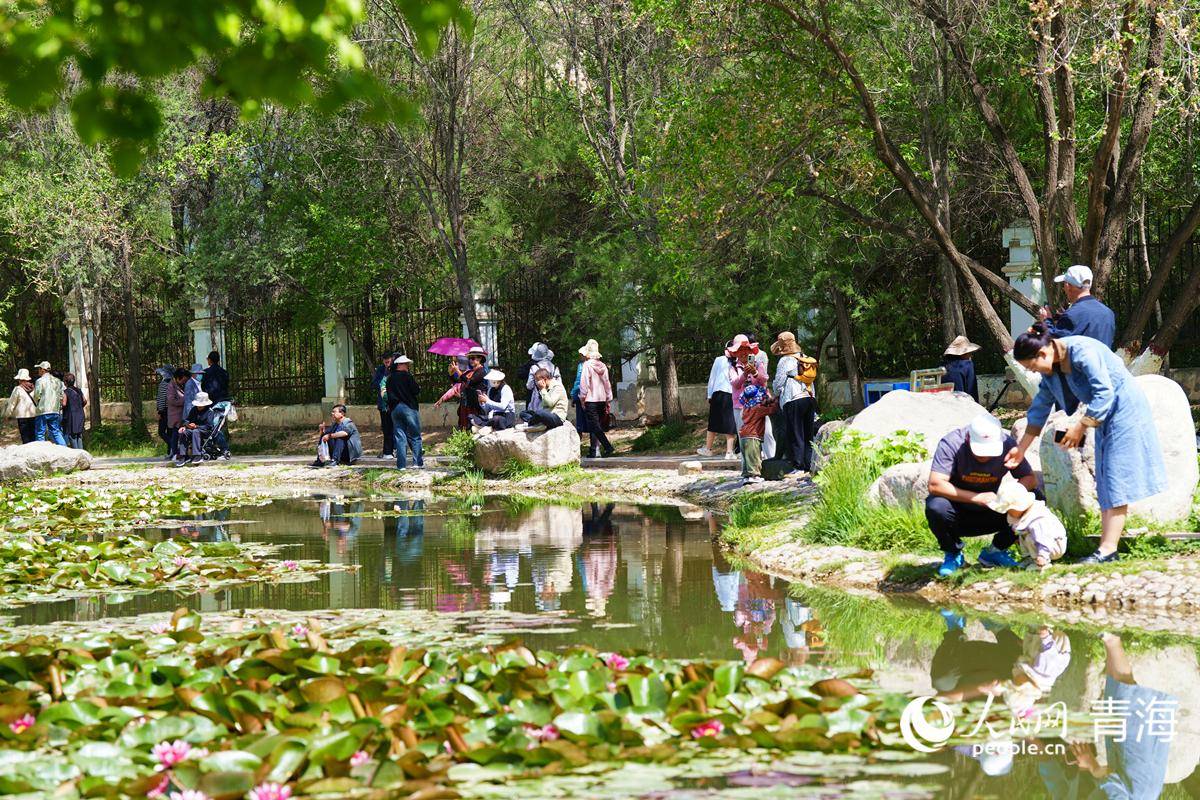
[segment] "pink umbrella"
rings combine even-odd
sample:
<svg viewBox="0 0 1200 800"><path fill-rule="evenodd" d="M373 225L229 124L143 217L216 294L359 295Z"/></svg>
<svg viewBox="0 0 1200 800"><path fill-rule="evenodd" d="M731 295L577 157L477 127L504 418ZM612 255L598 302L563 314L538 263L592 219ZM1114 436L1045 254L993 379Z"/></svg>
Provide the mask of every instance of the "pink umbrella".
<svg viewBox="0 0 1200 800"><path fill-rule="evenodd" d="M430 345L427 352L439 355L450 356L460 356L465 355L471 348L482 347L472 339L466 338L444 337L437 340Z"/></svg>

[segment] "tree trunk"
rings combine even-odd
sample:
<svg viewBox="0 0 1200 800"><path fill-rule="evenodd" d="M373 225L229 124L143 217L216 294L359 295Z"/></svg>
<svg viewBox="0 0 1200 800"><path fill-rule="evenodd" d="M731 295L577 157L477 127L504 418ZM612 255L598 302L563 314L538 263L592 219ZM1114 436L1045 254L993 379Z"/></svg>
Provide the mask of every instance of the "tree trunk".
<svg viewBox="0 0 1200 800"><path fill-rule="evenodd" d="M123 288L123 301L126 335L128 349L126 383L127 395L130 405L130 427L135 431L139 432L145 429L145 421L143 416L141 373L142 368L139 337L133 298L133 278L130 254L130 245L127 237L123 237L119 249L119 261L122 270Z"/></svg>
<svg viewBox="0 0 1200 800"><path fill-rule="evenodd" d="M963 316L961 300L957 282L956 272L953 266L943 254L938 253L937 260L940 287L942 318L943 339L945 344L949 344L957 335L965 335L965 321Z"/></svg>
<svg viewBox="0 0 1200 800"><path fill-rule="evenodd" d="M483 345L478 320L476 313L476 302L475 293L469 270L467 249L465 238L456 231L454 245L453 264L463 317L468 337ZM493 360L495 354L488 354Z"/></svg>
<svg viewBox="0 0 1200 800"><path fill-rule="evenodd" d="M835 287L830 287L837 319L838 341L850 389L852 409L856 412L861 411L864 407L863 387L856 355L851 320L845 296L841 290Z"/></svg>
<svg viewBox="0 0 1200 800"><path fill-rule="evenodd" d="M1156 306L1166 286L1170 274L1183 248L1200 225L1200 196L1197 196L1187 213L1173 232L1161 254L1150 281L1141 294L1138 304L1121 337L1122 347L1130 351L1138 349L1145 330L1155 312ZM1176 294L1175 306L1187 305L1193 297L1186 292ZM1165 315L1171 318L1174 308ZM1195 285L1190 276L1188 285ZM1199 265L1192 272L1200 271Z"/></svg>
<svg viewBox="0 0 1200 800"><path fill-rule="evenodd" d="M657 370L661 395L663 415L663 423L676 422L682 422L684 418L679 392L677 370L673 343L665 342L658 347Z"/></svg>
<svg viewBox="0 0 1200 800"><path fill-rule="evenodd" d="M81 303L85 306L84 320L90 342L90 352L86 357L90 361L87 365L89 380L89 415L93 432L102 425L102 416L100 382L101 378L99 368L101 357L101 310L98 298L92 300L90 304L84 298L81 290Z"/></svg>

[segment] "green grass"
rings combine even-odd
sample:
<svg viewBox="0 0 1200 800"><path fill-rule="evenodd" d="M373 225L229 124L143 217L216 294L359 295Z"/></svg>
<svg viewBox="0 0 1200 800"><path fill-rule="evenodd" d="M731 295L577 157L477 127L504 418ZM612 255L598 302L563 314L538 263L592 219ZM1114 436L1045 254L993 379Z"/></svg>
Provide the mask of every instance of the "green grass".
<svg viewBox="0 0 1200 800"><path fill-rule="evenodd" d="M675 449L690 444L693 438L691 426L684 422L675 421L649 427L631 442L631 452L648 452Z"/></svg>
<svg viewBox="0 0 1200 800"><path fill-rule="evenodd" d="M513 481L521 481L529 478L538 477L553 478L555 483L571 482L583 479L585 473L579 464L568 464L560 467L546 468L539 467L510 458L501 468L500 477Z"/></svg>
<svg viewBox="0 0 1200 800"><path fill-rule="evenodd" d="M471 432L463 430L455 430L441 447L440 454L451 459L450 464L452 470L471 470L474 466L474 455L476 444L475 438Z"/></svg>
<svg viewBox="0 0 1200 800"><path fill-rule="evenodd" d="M753 550L772 537L782 527L795 521L801 512L801 502L791 494L761 491L736 495L731 501L728 508L728 520L722 531L722 536L736 547L748 551Z"/></svg>
<svg viewBox="0 0 1200 800"><path fill-rule="evenodd" d="M821 634L830 650L851 663L875 668L889 663L888 643L899 641L935 646L941 642L945 628L942 619L923 603L902 603L880 598L865 597L832 590L797 586L792 589L793 596L814 609L822 629Z"/></svg>
<svg viewBox="0 0 1200 800"><path fill-rule="evenodd" d="M92 455L110 457L149 457L165 455L165 445L161 440L154 438L144 426L137 428L127 425L118 425L109 423L96 427L87 432L85 436L85 447Z"/></svg>

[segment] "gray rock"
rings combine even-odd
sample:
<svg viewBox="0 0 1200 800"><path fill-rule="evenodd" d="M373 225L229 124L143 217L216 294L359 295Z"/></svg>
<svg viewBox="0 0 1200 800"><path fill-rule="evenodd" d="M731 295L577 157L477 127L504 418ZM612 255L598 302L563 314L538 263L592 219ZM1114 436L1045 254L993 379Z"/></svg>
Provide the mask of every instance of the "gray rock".
<svg viewBox="0 0 1200 800"><path fill-rule="evenodd" d="M698 474L703 472L703 464L699 461L693 460L691 461L684 461L679 464L677 468L677 474L684 475Z"/></svg>
<svg viewBox="0 0 1200 800"><path fill-rule="evenodd" d="M871 486L868 491L868 497L875 502L890 506L904 506L923 503L928 495L928 485L932 461L927 461L920 463L906 463L895 465L887 469Z"/></svg>
<svg viewBox="0 0 1200 800"><path fill-rule="evenodd" d="M1178 383L1159 375L1145 375L1135 378L1148 399L1159 442L1162 447L1168 481L1167 491L1131 505L1131 515L1161 522L1170 522L1186 518L1190 515L1193 497L1200 478L1192 417L1187 397ZM1054 426L1048 424L1042 434L1040 457L1046 494L1050 505L1065 516L1085 512L1099 513L1096 491L1094 431L1089 430L1084 446L1067 451L1053 444Z"/></svg>
<svg viewBox="0 0 1200 800"><path fill-rule="evenodd" d="M835 432L845 429L851 420L831 420L821 425L813 439L813 472L819 471L827 459L824 445Z"/></svg>
<svg viewBox="0 0 1200 800"><path fill-rule="evenodd" d="M474 457L475 465L489 474L499 474L510 460L540 468L555 468L580 462L579 435L572 425L566 424L548 431L519 431L512 429L491 433L477 439Z"/></svg>
<svg viewBox="0 0 1200 800"><path fill-rule="evenodd" d="M49 442L33 442L28 444L0 447L0 480L5 482L29 479L57 472L68 472L91 468L92 456L85 451L65 447Z"/></svg>
<svg viewBox="0 0 1200 800"><path fill-rule="evenodd" d="M918 436L931 455L941 438L951 431L969 424L977 415L987 413L986 409L966 394L954 392L918 393L898 390L890 392L858 414L841 427L864 434L869 439L881 440L900 431L907 431ZM818 470L824 462L821 445L837 428L828 423L818 433L816 466Z"/></svg>

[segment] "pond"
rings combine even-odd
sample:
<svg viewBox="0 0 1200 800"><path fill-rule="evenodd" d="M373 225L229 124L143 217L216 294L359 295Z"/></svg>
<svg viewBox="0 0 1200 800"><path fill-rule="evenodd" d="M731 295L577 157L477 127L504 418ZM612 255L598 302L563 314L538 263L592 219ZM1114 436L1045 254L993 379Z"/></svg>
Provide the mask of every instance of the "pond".
<svg viewBox="0 0 1200 800"><path fill-rule="evenodd" d="M770 656L790 665L825 666L843 672L866 669L884 690L967 699L1005 684L997 699L1012 708L1060 706L1100 732L1096 704L1123 712L1127 743L1108 730L1095 749L1064 747L1049 753L972 753L968 746L942 748L915 764L804 754L716 763L698 779L659 775L648 765L631 765L602 777L575 777L552 790L566 796L804 796L1091 797L1200 797L1200 645L1192 640L1161 636L1111 635L1034 618L1009 619L797 587L739 566L715 544L721 519L703 509L604 503L553 505L512 498L417 499L313 496L230 510L149 533L151 538L183 537L204 541L230 540L281 545L287 557L353 566L306 583L244 585L188 598L164 591L125 598L93 598L35 604L12 611L17 625L167 612L184 603L203 612L262 607L295 610L386 608L454 613L505 610L533 616L527 627L504 633L541 649L584 643L603 651L644 651L664 657L753 660ZM543 783L527 797L550 791Z"/></svg>

